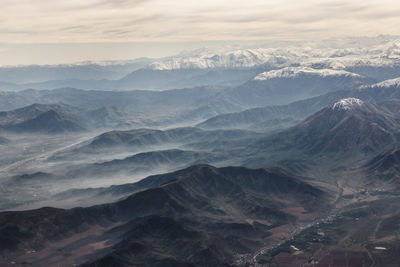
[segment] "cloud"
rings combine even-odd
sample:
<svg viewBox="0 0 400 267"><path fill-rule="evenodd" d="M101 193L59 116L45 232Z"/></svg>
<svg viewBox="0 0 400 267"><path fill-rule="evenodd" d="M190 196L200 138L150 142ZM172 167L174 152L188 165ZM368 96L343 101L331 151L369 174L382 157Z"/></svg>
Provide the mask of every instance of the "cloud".
<svg viewBox="0 0 400 267"><path fill-rule="evenodd" d="M400 34L400 2L393 0L367 0L363 1L353 0L344 1L338 0L246 0L205 0L201 1L189 0L182 1L174 0L54 0L2 0L2 17L0 21L0 42L9 43L109 42L185 41L218 40L276 39L280 38L289 39L324 38L339 36L391 34Z"/></svg>

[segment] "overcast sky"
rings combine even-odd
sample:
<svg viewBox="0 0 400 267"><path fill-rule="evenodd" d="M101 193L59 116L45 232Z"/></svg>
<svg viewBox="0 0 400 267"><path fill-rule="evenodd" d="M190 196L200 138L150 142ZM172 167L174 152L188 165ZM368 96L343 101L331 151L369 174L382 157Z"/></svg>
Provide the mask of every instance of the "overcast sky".
<svg viewBox="0 0 400 267"><path fill-rule="evenodd" d="M175 53L181 46L165 45L165 43L194 43L204 41L239 40L298 39L318 39L342 36L373 36L381 34L400 35L400 0L350 0L346 1L328 0L166 0L0 0L1 7L0 26L0 58L2 65L16 63L31 63L39 59L29 57L30 52L37 51L35 57L45 56L44 51L49 48L66 54L64 57L51 54L40 63L53 61L49 57L55 56L54 61L70 61L78 59L100 59L102 50L104 59L144 56L157 56ZM115 54L106 51L130 42L135 44L138 51ZM90 46L70 43L96 43L100 50L90 53ZM154 43L152 49L142 43ZM102 43L114 43L106 46ZM36 46L25 45L35 43ZM157 48L157 44L164 45Z"/></svg>

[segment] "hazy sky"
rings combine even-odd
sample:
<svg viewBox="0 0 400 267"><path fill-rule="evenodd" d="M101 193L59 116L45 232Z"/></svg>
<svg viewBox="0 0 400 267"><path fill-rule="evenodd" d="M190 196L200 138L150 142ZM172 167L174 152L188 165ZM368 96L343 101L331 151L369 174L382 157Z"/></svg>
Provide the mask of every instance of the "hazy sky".
<svg viewBox="0 0 400 267"><path fill-rule="evenodd" d="M329 0L165 0L0 0L1 7L0 26L0 64L41 63L69 62L78 60L120 59L129 57L170 55L181 49L183 43L191 43L194 48L196 42L218 40L302 39L310 38L317 39L340 36L373 36L381 34L400 35L400 0L349 0L345 1ZM132 47L126 43L135 43ZM112 49L121 49L112 53ZM35 55L29 56L33 50ZM92 46L84 43L97 44Z"/></svg>

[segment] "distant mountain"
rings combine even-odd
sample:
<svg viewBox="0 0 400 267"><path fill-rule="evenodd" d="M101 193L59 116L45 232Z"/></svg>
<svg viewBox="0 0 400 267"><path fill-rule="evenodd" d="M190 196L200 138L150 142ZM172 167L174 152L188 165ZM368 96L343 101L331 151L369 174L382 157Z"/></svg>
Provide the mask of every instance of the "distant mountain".
<svg viewBox="0 0 400 267"><path fill-rule="evenodd" d="M305 117L303 110L301 107L297 108L292 104L282 106L271 106L258 108L248 109L244 111L232 113L222 114L211 118L195 126L204 129L245 129L268 130L278 130L287 127L292 126ZM297 111L299 112L292 112Z"/></svg>
<svg viewBox="0 0 400 267"><path fill-rule="evenodd" d="M69 166L67 174L62 175L68 179L79 177L109 177L116 176L120 174L131 175L145 175L149 173L163 173L185 168L192 165L216 162L222 159L211 153L205 152L186 151L178 149L172 149L168 150L163 150L140 153L121 159L117 159L100 163L87 164L75 166Z"/></svg>
<svg viewBox="0 0 400 267"><path fill-rule="evenodd" d="M136 90L158 90L160 91L181 88L205 86L236 86L241 84L252 78L265 68L247 69L188 69L166 70L157 70L146 68L141 68L125 75L118 79L106 79L102 77L98 79L90 79L89 77L61 79L60 80L52 78L48 80L40 82L22 83L18 84L14 83L8 83L0 84L0 90L7 91L33 89L46 90L69 87L73 88L77 88L85 90L100 90L113 91ZM75 76L81 77L79 74Z"/></svg>
<svg viewBox="0 0 400 267"><path fill-rule="evenodd" d="M160 60L153 62L148 67L155 70L169 70L192 69L248 69L263 66L271 66L278 67L288 63L294 57L284 51L277 51L273 49L258 48L254 49L228 49L226 50L222 49L222 51L214 51L210 49L200 49L187 53L182 53L179 55L164 60Z"/></svg>
<svg viewBox="0 0 400 267"><path fill-rule="evenodd" d="M202 151L207 150L212 150L220 145L222 146L227 142L246 142L262 135L254 132L242 130L220 130L208 131L193 127L183 127L181 128L174 128L167 130L143 129L137 129L125 131L114 131L106 132L89 140L75 146L75 147L65 151L61 151L50 157L54 159L77 158L84 155L91 154L108 153L115 152L117 153L122 151L127 152L147 151L152 150L168 149L180 147L191 150L191 147Z"/></svg>
<svg viewBox="0 0 400 267"><path fill-rule="evenodd" d="M225 130L207 131L192 127L182 127L180 128L175 128L167 130L142 129L138 129L127 131L115 131L107 132L99 136L95 137L89 146L95 148L126 146L133 146L140 147L148 145L160 145L168 143L183 144L187 144L205 141L213 142L213 140L226 139L240 139L257 135L253 132L241 130Z"/></svg>
<svg viewBox="0 0 400 267"><path fill-rule="evenodd" d="M400 77L400 65L398 62L394 62L390 64L380 63L378 62L374 64L363 64L351 66L346 67L345 70L362 75L362 76L369 77L378 81L383 81L391 79L398 77Z"/></svg>
<svg viewBox="0 0 400 267"><path fill-rule="evenodd" d="M372 87L388 88L391 87L400 87L400 78L397 78L393 79L385 80L383 81L372 85Z"/></svg>
<svg viewBox="0 0 400 267"><path fill-rule="evenodd" d="M204 165L200 165L170 174L165 175L166 183L137 193L121 201L110 204L67 210L48 208L28 211L0 213L0 248L2 261L11 257L16 264L23 262L34 265L44 265L70 262L77 264L89 263L89 266L113 266L132 265L171 266L182 265L220 266L234 264L236 254L252 253L267 244L278 240L279 236L271 233L276 227L288 224L295 224L300 215L290 210L299 209L312 220L313 212L325 210L329 198L326 193L295 178L265 170L251 170L243 168L223 168L219 169ZM36 252L28 255L19 253L27 250ZM99 247L101 250L85 249L93 246ZM147 178L161 180L161 176ZM66 253L60 254L60 249Z"/></svg>
<svg viewBox="0 0 400 267"><path fill-rule="evenodd" d="M125 109L120 107L114 106L106 106L87 111L84 115L89 118L91 123L94 128L128 128L138 124L140 125Z"/></svg>
<svg viewBox="0 0 400 267"><path fill-rule="evenodd" d="M385 101L400 99L400 89L395 79L352 90L340 90L304 100L298 101L285 105L276 105L250 109L239 112L218 115L207 120L197 125L197 127L207 129L242 128L242 129L273 130L277 130L292 126L309 116L325 107L333 104L341 99L352 97L361 99L366 102L370 102L375 103ZM388 105L388 102L383 105Z"/></svg>
<svg viewBox="0 0 400 267"><path fill-rule="evenodd" d="M356 151L365 153L377 151L391 145L397 141L399 137L400 127L399 121L393 115L381 109L379 105L363 102L362 100L353 98L345 98L309 117L294 127L284 131L272 137L268 137L263 141L259 141L256 146L261 146L265 147L272 146L277 147L281 146L281 149L292 147L298 149L307 151L314 154L319 153L337 152L342 153Z"/></svg>
<svg viewBox="0 0 400 267"><path fill-rule="evenodd" d="M0 112L0 128L11 131L22 132L47 132L51 133L72 132L97 129L122 128L129 128L137 124L123 108L119 108L112 106L103 107L95 109L78 108L62 103L56 104L35 104L13 110Z"/></svg>
<svg viewBox="0 0 400 267"><path fill-rule="evenodd" d="M4 90L19 90L31 88L38 89L50 89L66 87L71 87L89 90L143 90L152 89L162 90L180 88L212 85L237 86L252 78L258 73L275 65L279 66L287 61L283 56L272 55L268 49L257 49L253 50L239 50L220 55L214 55L208 58L195 52L190 59L182 53L176 57L161 58L157 60L141 59L129 62L111 62L99 64L89 63L65 65L43 66L8 67L0 68L0 81L9 82L0 87Z"/></svg>
<svg viewBox="0 0 400 267"><path fill-rule="evenodd" d="M10 84L0 84L0 90L19 90L31 88L38 89L51 89L65 87L71 87L89 90L123 90L152 89L163 90L177 88L211 85L223 85L235 87L251 79L258 74L267 71L279 71L283 69L311 69L327 70L357 74L376 81L381 81L395 78L400 76L399 51L400 44L397 37L384 37L372 42L364 40L317 41L297 42L276 42L266 43L258 47L245 47L231 46L214 49L199 49L164 58L154 59L143 58L134 60L120 61L84 62L73 64L0 67L0 82L6 82ZM309 92L313 92L315 87L311 87Z"/></svg>
<svg viewBox="0 0 400 267"><path fill-rule="evenodd" d="M7 82L0 81L0 90L5 91L12 91L19 90L20 88L20 86L16 84Z"/></svg>
<svg viewBox="0 0 400 267"><path fill-rule="evenodd" d="M51 110L37 116L36 118L22 122L18 124L13 125L10 127L6 127L10 130L24 132L39 132L58 133L71 132L84 131L85 129L84 127L75 122L71 120L65 116L53 110Z"/></svg>
<svg viewBox="0 0 400 267"><path fill-rule="evenodd" d="M171 70L192 69L245 68L264 67L271 70L281 69L287 67L298 67L318 69L344 70L380 81L400 76L400 67L398 61L400 53L400 45L398 36L380 36L376 38L349 38L333 40L294 42L267 42L257 47L253 46L249 47L233 47L231 46L214 49L205 48L187 52L183 52L178 55L163 59L156 60L149 65L149 68L157 70Z"/></svg>
<svg viewBox="0 0 400 267"><path fill-rule="evenodd" d="M152 89L163 90L181 88L216 85L229 86L236 86L241 84L255 76L261 69L187 69L165 70L143 69L131 73L120 80L112 84L110 88L125 89Z"/></svg>
<svg viewBox="0 0 400 267"><path fill-rule="evenodd" d="M85 130L84 124L79 117L79 109L63 104L43 105L35 104L30 106L12 111L0 112L0 127L4 130L16 132L34 132L53 133L76 132Z"/></svg>
<svg viewBox="0 0 400 267"><path fill-rule="evenodd" d="M87 91L70 88L38 91L34 90L27 90L19 92L0 92L0 109L7 110L18 108L35 103L51 104L61 102L87 110L102 109L97 113L92 113L97 126L107 125L111 127L133 127L153 127L178 123L198 122L221 114L242 111L247 108L257 106L265 106L271 99L266 93L258 94L264 90L268 91L268 87L254 88L238 87L231 89L204 87L158 92L154 91L136 91L122 92L100 91ZM276 103L270 108L255 110L255 113L262 112L258 116L260 120L249 113L240 118L235 115L232 119L227 118L227 124L233 124L226 128L235 128L235 124L251 125L251 120L260 129L263 124L268 128L278 124L277 129L288 126L312 114L325 106L332 104L342 98L353 97L369 102L380 102L390 99L400 99L400 91L398 86L381 86L375 85L364 86L360 89L335 91L324 95L291 104L286 107L276 107ZM224 128L224 122L216 122L216 128ZM210 121L210 126L200 125L204 127L214 127ZM114 108L118 106L118 113ZM257 99L255 103L252 99ZM110 119L106 119L109 114ZM261 118L265 116L265 120Z"/></svg>
<svg viewBox="0 0 400 267"><path fill-rule="evenodd" d="M62 103L56 104L34 104L21 108L14 110L8 111L4 111L0 112L0 123L2 124L19 123L27 120L32 119L43 113L53 110L57 111L61 113L78 113L80 110L73 107Z"/></svg>
<svg viewBox="0 0 400 267"><path fill-rule="evenodd" d="M51 80L81 79L86 80L94 79L98 80L105 79L118 79L137 69L141 68L153 61L150 59L142 58L137 60L127 61L113 61L94 63L96 62L84 62L73 64L47 65L8 66L0 67L0 81L17 84L37 83L44 82Z"/></svg>
<svg viewBox="0 0 400 267"><path fill-rule="evenodd" d="M270 71L259 74L249 81L238 87L226 90L221 93L221 97L228 97L245 107L251 107L271 105L280 105L325 94L331 92L341 90L349 90L358 88L359 86L368 84L375 81L356 74L343 71L327 69L316 69L300 67L292 67Z"/></svg>
<svg viewBox="0 0 400 267"><path fill-rule="evenodd" d="M60 102L86 110L103 109L99 114L92 113L93 117L97 117L97 125L102 125L101 114L107 117L108 115L103 113L112 113L111 116L115 118L120 113L124 117L110 123L112 127L119 125L123 125L125 121L131 125L136 127L140 125L150 127L180 123L198 121L208 118L209 110L203 109L196 113L196 118L189 115L200 106L202 106L217 93L224 89L209 87L199 87L197 88L192 88L164 91L128 91L124 92L120 91L116 92L108 91L88 91L69 88L50 90L26 90L18 92L0 92L0 110L10 110L22 107L36 103L49 104L59 103ZM216 110L217 113L212 113L212 116L223 113L234 111L241 108L227 104ZM118 112L115 111L115 107L118 107ZM110 110L113 106L114 111Z"/></svg>
<svg viewBox="0 0 400 267"><path fill-rule="evenodd" d="M202 134L202 130L195 128L180 128L163 131L162 130L148 129L137 129L126 131L113 131L104 133L94 138L87 147L94 148L106 148L124 146L133 146L140 147L152 145L161 145L167 143L177 143L186 139L196 138Z"/></svg>

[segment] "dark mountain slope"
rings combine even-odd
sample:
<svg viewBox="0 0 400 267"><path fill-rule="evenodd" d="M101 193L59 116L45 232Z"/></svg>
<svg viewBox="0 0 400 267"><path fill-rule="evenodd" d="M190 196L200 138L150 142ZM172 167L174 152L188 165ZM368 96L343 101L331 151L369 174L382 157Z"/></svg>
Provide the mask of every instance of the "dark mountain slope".
<svg viewBox="0 0 400 267"><path fill-rule="evenodd" d="M231 265L237 255L252 252L276 238L269 230L288 223L295 223L302 216L285 210L290 207L300 207L305 209L304 215L314 217L313 212L325 210L328 197L326 193L295 178L265 170L251 170L243 168L215 168L205 165L200 165L163 176L150 177L146 179L165 180L165 184L137 193L119 202L87 208L77 208L70 210L46 208L29 211L0 213L0 252L4 260L8 258L20 264L22 260L37 266L69 262L76 263L93 262L90 266L131 266L140 265L163 266L178 263L197 266L218 266ZM25 250L34 250L37 252L26 255ZM95 244L101 245L98 250L94 249Z"/></svg>
<svg viewBox="0 0 400 267"><path fill-rule="evenodd" d="M384 180L385 181L389 181L393 182L397 185L399 183L400 167L400 148L397 146L388 150L383 152L368 162L365 166L365 171L367 176Z"/></svg>

